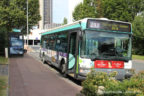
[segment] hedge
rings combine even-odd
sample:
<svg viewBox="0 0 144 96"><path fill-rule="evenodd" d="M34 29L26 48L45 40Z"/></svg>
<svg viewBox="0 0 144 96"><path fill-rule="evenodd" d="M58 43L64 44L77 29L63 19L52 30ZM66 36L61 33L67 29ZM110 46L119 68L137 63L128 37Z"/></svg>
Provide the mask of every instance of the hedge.
<svg viewBox="0 0 144 96"><path fill-rule="evenodd" d="M117 72L113 72L109 74L108 74L104 72L97 72L92 69L92 71L88 74L86 79L82 84L83 89L81 90L81 94L83 94L79 96L144 96L144 71L137 73L139 74L134 74L131 78L123 80L123 81L116 80L115 77L117 74Z"/></svg>

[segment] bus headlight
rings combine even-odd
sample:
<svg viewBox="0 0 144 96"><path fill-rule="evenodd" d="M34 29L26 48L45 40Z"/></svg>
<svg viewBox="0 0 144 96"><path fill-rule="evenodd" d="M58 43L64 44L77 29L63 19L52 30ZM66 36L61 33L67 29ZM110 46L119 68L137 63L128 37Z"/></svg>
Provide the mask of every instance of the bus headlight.
<svg viewBox="0 0 144 96"><path fill-rule="evenodd" d="M127 69L131 69L132 67L132 61L130 59L129 61L124 63L124 68Z"/></svg>
<svg viewBox="0 0 144 96"><path fill-rule="evenodd" d="M79 65L80 65L80 68L90 68L94 66L94 62L93 62L89 59L82 59Z"/></svg>
<svg viewBox="0 0 144 96"><path fill-rule="evenodd" d="M90 72L90 69L81 68L79 72L81 73L85 73L85 74Z"/></svg>

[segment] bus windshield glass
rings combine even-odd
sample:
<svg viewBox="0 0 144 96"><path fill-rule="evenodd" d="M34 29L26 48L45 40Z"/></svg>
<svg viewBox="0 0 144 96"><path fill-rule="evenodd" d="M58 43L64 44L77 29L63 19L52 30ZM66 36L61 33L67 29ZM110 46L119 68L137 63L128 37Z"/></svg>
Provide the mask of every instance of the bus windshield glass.
<svg viewBox="0 0 144 96"><path fill-rule="evenodd" d="M111 32L102 32L86 30L83 37L81 44L80 53L81 51L81 57L84 58L90 58L92 60L122 60L127 61L131 59L131 45L130 40L131 42L131 36L128 34L123 34Z"/></svg>

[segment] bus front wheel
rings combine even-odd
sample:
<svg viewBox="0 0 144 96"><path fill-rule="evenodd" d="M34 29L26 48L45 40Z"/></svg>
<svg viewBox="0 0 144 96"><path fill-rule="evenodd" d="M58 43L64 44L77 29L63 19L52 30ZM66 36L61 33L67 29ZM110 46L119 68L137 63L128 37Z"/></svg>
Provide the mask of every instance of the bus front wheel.
<svg viewBox="0 0 144 96"><path fill-rule="evenodd" d="M43 54L42 59L42 63L45 64L46 64L45 57Z"/></svg>
<svg viewBox="0 0 144 96"><path fill-rule="evenodd" d="M61 74L64 76L62 77L67 77L65 64L62 64L61 67Z"/></svg>

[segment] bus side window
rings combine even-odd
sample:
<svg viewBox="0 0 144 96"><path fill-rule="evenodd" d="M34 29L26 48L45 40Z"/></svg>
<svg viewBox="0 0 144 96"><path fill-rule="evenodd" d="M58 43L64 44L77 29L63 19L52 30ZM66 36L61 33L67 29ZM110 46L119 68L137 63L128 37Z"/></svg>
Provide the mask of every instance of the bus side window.
<svg viewBox="0 0 144 96"><path fill-rule="evenodd" d="M50 42L50 46L49 46L52 51L53 49L53 44L54 42L51 38Z"/></svg>
<svg viewBox="0 0 144 96"><path fill-rule="evenodd" d="M49 49L49 40L47 40L46 43L46 48Z"/></svg>
<svg viewBox="0 0 144 96"><path fill-rule="evenodd" d="M76 38L74 34L72 37L71 35L70 42L70 52L71 54L75 54L75 50L76 46L75 41L76 43Z"/></svg>
<svg viewBox="0 0 144 96"><path fill-rule="evenodd" d="M60 43L59 46L59 51L66 53L67 51L67 34L65 33L60 35L59 36Z"/></svg>
<svg viewBox="0 0 144 96"><path fill-rule="evenodd" d="M55 42L56 38L55 35L51 35L49 39L49 49L54 50L55 50L55 46L56 40Z"/></svg>
<svg viewBox="0 0 144 96"><path fill-rule="evenodd" d="M43 41L42 46L44 48L46 48L46 41Z"/></svg>
<svg viewBox="0 0 144 96"><path fill-rule="evenodd" d="M56 41L55 50L58 51L59 51L60 44L60 40L59 37Z"/></svg>
<svg viewBox="0 0 144 96"><path fill-rule="evenodd" d="M61 51L66 53L67 51L67 40L64 38L62 38L60 47Z"/></svg>

